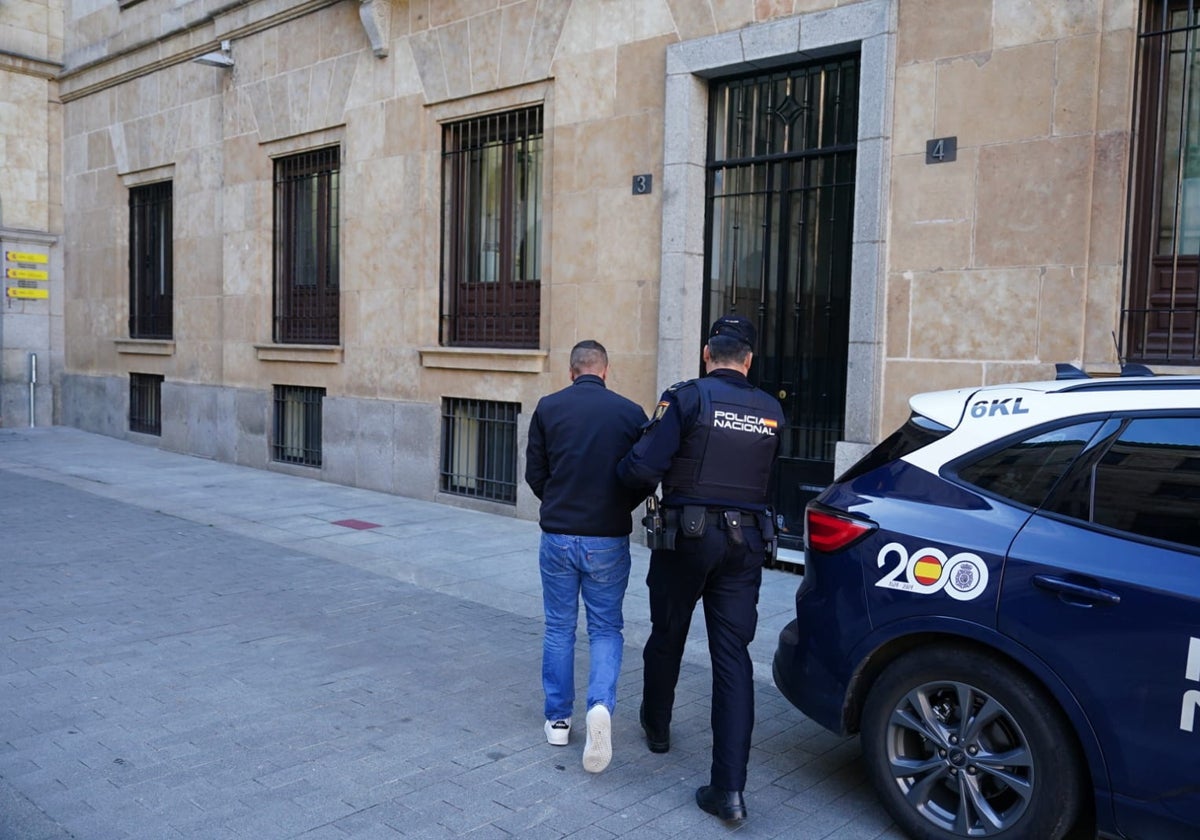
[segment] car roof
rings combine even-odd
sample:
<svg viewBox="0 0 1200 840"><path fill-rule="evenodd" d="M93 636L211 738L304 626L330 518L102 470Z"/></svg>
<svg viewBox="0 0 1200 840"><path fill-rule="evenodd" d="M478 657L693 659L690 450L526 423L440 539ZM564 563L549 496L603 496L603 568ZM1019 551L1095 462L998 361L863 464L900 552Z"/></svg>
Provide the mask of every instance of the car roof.
<svg viewBox="0 0 1200 840"><path fill-rule="evenodd" d="M1184 391L1200 395L1200 376L1140 376L1076 379L1062 379L1001 384L921 393L912 396L909 401L910 409L951 429L958 425L968 405L978 400L996 398L1000 395L1022 396L1022 391L1040 395L1061 394L1066 396L1094 397L1100 395L1103 402L1111 401L1115 395L1120 394L1121 407L1155 407L1166 402L1168 407L1179 404L1177 399L1163 397L1164 391ZM1071 400L1055 400L1063 414L1078 414L1077 402L1095 402L1095 399Z"/></svg>
<svg viewBox="0 0 1200 840"><path fill-rule="evenodd" d="M905 456L903 460L935 473L946 462L992 440L1063 418L1100 415L1116 411L1167 409L1200 409L1200 376L1131 376L1096 378L1081 377L965 388L916 394L908 400L912 411L952 430L948 435Z"/></svg>

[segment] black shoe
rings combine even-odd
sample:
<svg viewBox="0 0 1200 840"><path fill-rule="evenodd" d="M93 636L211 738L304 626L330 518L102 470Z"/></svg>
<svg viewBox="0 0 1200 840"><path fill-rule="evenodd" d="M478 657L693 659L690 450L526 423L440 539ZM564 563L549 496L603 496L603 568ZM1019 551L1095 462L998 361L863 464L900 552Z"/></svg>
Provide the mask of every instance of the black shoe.
<svg viewBox="0 0 1200 840"><path fill-rule="evenodd" d="M640 722L645 734L647 746L650 752L659 754L668 752L670 748L670 740L669 729L665 731L660 732L648 724L645 715L644 703L639 710L639 716Z"/></svg>
<svg viewBox="0 0 1200 840"><path fill-rule="evenodd" d="M741 791L726 791L709 785L698 788L696 792L696 802L701 809L726 821L740 821L745 819L747 815L744 799Z"/></svg>

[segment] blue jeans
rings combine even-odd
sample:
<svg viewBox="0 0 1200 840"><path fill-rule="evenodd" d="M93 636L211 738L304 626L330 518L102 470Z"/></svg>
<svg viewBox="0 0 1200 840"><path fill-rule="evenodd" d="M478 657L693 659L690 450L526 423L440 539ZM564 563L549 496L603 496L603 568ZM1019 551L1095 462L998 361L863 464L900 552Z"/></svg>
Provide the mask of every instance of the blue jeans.
<svg viewBox="0 0 1200 840"><path fill-rule="evenodd" d="M546 720L571 718L574 702L574 650L580 593L585 607L590 656L587 708L602 702L610 712L615 710L616 686L622 662L623 640L623 598L627 587L631 565L629 537L597 537L554 534L542 532L539 555L545 618L542 672Z"/></svg>

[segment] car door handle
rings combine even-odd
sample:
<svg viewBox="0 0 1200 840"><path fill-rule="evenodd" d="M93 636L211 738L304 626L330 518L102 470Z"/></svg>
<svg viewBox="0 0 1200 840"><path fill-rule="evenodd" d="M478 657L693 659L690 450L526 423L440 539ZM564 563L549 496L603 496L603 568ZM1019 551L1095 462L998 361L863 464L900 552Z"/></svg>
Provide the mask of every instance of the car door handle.
<svg viewBox="0 0 1200 840"><path fill-rule="evenodd" d="M1114 605L1119 604L1121 599L1119 595L1107 590L1075 583L1061 578L1048 575L1034 575L1033 582L1036 587L1068 596L1072 599L1078 599L1088 604L1095 603Z"/></svg>

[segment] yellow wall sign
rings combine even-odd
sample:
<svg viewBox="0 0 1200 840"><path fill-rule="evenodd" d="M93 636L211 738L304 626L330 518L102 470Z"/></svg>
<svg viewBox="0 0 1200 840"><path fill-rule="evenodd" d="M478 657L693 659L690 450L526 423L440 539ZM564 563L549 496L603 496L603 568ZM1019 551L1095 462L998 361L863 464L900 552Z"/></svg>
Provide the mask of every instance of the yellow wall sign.
<svg viewBox="0 0 1200 840"><path fill-rule="evenodd" d="M43 254L30 252L6 251L5 256L6 260L10 262L23 263L44 264L48 264L48 254Z"/></svg>
<svg viewBox="0 0 1200 840"><path fill-rule="evenodd" d="M48 280L48 270L34 269L12 268L6 268L6 275L8 279L29 280L39 280L43 281Z"/></svg>
<svg viewBox="0 0 1200 840"><path fill-rule="evenodd" d="M33 299L47 299L50 292L46 289L8 287L6 291L8 298Z"/></svg>

